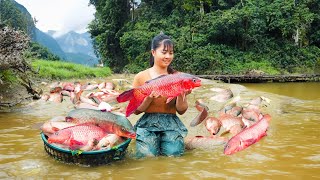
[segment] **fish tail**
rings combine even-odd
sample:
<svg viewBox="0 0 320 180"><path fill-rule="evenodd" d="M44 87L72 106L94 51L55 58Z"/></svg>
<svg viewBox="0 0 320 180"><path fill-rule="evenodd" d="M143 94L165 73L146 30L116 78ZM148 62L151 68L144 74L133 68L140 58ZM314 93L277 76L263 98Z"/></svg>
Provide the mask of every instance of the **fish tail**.
<svg viewBox="0 0 320 180"><path fill-rule="evenodd" d="M126 109L126 117L130 116L142 103L144 99L146 96L141 97L140 95L138 98L135 97L131 99Z"/></svg>
<svg viewBox="0 0 320 180"><path fill-rule="evenodd" d="M134 89L129 89L131 90L128 90L122 93L117 97L117 101L120 103L121 102L125 102L132 99L134 96Z"/></svg>

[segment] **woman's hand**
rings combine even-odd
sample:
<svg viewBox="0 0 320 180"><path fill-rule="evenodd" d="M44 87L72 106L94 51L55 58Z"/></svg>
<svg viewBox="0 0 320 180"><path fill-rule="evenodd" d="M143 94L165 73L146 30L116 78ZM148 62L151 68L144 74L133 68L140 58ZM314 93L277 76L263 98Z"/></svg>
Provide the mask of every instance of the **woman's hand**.
<svg viewBox="0 0 320 180"><path fill-rule="evenodd" d="M185 91L181 93L181 94L177 96L176 105L177 112L181 115L185 113L188 108L188 104L186 96L191 93L191 90L187 91Z"/></svg>
<svg viewBox="0 0 320 180"><path fill-rule="evenodd" d="M154 91L152 91L149 96L148 95L137 109L135 112L135 114L140 114L140 113L145 111L149 106L155 97L156 98L160 97L160 95Z"/></svg>

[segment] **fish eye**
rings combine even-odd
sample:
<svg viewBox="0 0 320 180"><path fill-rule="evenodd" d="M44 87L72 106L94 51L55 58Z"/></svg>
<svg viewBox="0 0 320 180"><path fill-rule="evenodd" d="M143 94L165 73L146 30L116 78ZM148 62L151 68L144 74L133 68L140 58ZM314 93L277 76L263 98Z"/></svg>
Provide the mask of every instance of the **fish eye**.
<svg viewBox="0 0 320 180"><path fill-rule="evenodd" d="M196 79L193 79L193 82L196 82Z"/></svg>

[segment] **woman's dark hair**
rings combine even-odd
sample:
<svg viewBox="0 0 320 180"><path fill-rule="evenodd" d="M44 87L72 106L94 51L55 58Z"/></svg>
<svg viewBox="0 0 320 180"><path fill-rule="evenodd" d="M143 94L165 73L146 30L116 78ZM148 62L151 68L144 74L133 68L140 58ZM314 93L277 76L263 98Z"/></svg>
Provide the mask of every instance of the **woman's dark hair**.
<svg viewBox="0 0 320 180"><path fill-rule="evenodd" d="M151 44L151 50L155 50L159 47L160 47L163 42L164 48L165 49L172 48L173 50L174 46L174 45L170 37L166 35L162 32L161 33L153 38ZM170 64L168 67L168 74L172 74L177 71L173 69ZM150 58L150 66L151 68L154 64L154 58L151 53Z"/></svg>

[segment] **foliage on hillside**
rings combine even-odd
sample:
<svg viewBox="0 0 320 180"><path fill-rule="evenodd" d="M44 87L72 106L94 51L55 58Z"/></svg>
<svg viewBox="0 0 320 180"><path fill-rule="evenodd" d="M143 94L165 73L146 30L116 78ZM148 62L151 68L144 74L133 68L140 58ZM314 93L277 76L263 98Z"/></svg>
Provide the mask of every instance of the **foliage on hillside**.
<svg viewBox="0 0 320 180"><path fill-rule="evenodd" d="M89 26L90 32L94 40L94 46L101 55L102 60L116 71L127 70L134 73L147 67L150 54L150 45L152 37L162 31L171 36L175 43L175 60L172 64L179 70L199 74L242 74L253 69L260 70L270 74L303 73L314 73L315 64L320 59L320 5L317 0L286 1L278 0L274 1L264 0L247 1L209 0L142 0L138 7L134 0L128 1L115 0L111 1L102 1L90 0L90 4L96 7L95 18Z"/></svg>
<svg viewBox="0 0 320 180"><path fill-rule="evenodd" d="M29 48L27 54L26 52L27 57L39 58L43 59L52 60L60 60L60 58L56 55L55 55L51 52L45 47L36 42L32 41L36 39L35 23L34 22L31 16L25 8L14 1L12 0L1 0L0 3L0 26L4 27L5 26L14 29L14 30L24 32L28 37L30 41L29 42L28 46Z"/></svg>

